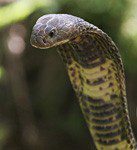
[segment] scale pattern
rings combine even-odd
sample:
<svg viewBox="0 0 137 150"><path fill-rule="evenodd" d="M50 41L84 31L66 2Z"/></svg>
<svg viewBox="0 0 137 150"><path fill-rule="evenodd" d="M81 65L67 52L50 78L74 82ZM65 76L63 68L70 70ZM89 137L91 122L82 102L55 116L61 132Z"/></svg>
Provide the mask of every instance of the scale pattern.
<svg viewBox="0 0 137 150"><path fill-rule="evenodd" d="M68 72L71 82L79 100L80 106L85 118L89 129L98 150L136 150L136 145L135 140L133 135L130 122L127 108L127 104L125 88L125 79L124 74L123 67L120 55L117 48L111 39L104 33L100 30L96 28L94 31L89 29L87 33L76 38L72 41L66 44L60 46L59 52L64 62L66 63Z"/></svg>
<svg viewBox="0 0 137 150"><path fill-rule="evenodd" d="M59 52L63 60L66 65L68 72L73 88L75 91L82 111L93 139L98 150L137 150L136 143L132 130L129 117L127 106L125 83L125 79L123 66L120 55L118 49L110 37L104 32L93 25L87 22L80 18L71 15L63 14L50 14L42 17L37 21L32 33L31 38L31 44L36 47L44 49L49 48L55 46L59 46Z"/></svg>

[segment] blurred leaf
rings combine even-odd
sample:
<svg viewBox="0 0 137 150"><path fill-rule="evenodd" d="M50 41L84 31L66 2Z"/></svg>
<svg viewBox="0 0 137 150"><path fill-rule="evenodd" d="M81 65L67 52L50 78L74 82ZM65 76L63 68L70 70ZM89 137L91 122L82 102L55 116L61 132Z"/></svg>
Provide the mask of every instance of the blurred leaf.
<svg viewBox="0 0 137 150"><path fill-rule="evenodd" d="M4 75L5 70L4 69L1 65L0 68L0 80Z"/></svg>
<svg viewBox="0 0 137 150"><path fill-rule="evenodd" d="M34 10L38 9L43 6L48 7L52 4L52 0L48 1L50 0L19 0L21 1L15 2L7 6L1 7L0 12L0 28L1 28L9 24L14 23L16 22L24 19L31 14Z"/></svg>

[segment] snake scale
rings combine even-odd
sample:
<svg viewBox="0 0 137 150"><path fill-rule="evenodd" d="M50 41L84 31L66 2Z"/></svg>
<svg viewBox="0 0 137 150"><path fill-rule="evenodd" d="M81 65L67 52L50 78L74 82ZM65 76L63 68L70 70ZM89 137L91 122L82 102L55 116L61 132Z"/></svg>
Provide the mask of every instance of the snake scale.
<svg viewBox="0 0 137 150"><path fill-rule="evenodd" d="M58 46L58 51L66 65L71 82L76 94L78 98L79 103L88 127L97 149L98 150L137 150L136 143L132 130L127 107L124 71L122 62L120 54L118 49L110 37L105 33L101 30L95 26L78 17L66 14L48 14L40 17L34 26L31 37L31 43L34 47L42 49L46 49L54 46Z"/></svg>

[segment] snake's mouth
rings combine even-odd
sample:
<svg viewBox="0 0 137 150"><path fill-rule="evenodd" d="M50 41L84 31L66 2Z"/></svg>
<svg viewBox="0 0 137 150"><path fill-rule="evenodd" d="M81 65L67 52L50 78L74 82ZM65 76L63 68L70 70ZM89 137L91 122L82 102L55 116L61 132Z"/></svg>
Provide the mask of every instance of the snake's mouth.
<svg viewBox="0 0 137 150"><path fill-rule="evenodd" d="M59 41L49 40L45 37L41 35L32 34L30 40L31 45L37 48L43 49L47 49L53 47L57 47L55 46L61 45L68 42L70 40L68 39L64 40L66 39L60 39Z"/></svg>

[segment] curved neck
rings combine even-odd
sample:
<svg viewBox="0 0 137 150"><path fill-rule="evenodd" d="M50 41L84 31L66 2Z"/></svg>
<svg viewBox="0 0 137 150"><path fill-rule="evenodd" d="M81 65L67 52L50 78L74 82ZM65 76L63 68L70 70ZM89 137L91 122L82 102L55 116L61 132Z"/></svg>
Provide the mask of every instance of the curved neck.
<svg viewBox="0 0 137 150"><path fill-rule="evenodd" d="M97 32L93 33L93 32L81 35L69 43L65 44L60 47L60 53L67 66L68 71L71 82L76 93L79 99L79 103L89 128L91 134L98 150L102 149L107 150L121 149L134 150L136 149L136 143L132 131L128 113L127 109L127 105L125 87L125 82L122 63L121 58L118 52L117 48L108 36L104 37L104 33L100 34L102 30L98 30L99 34L97 36Z"/></svg>

